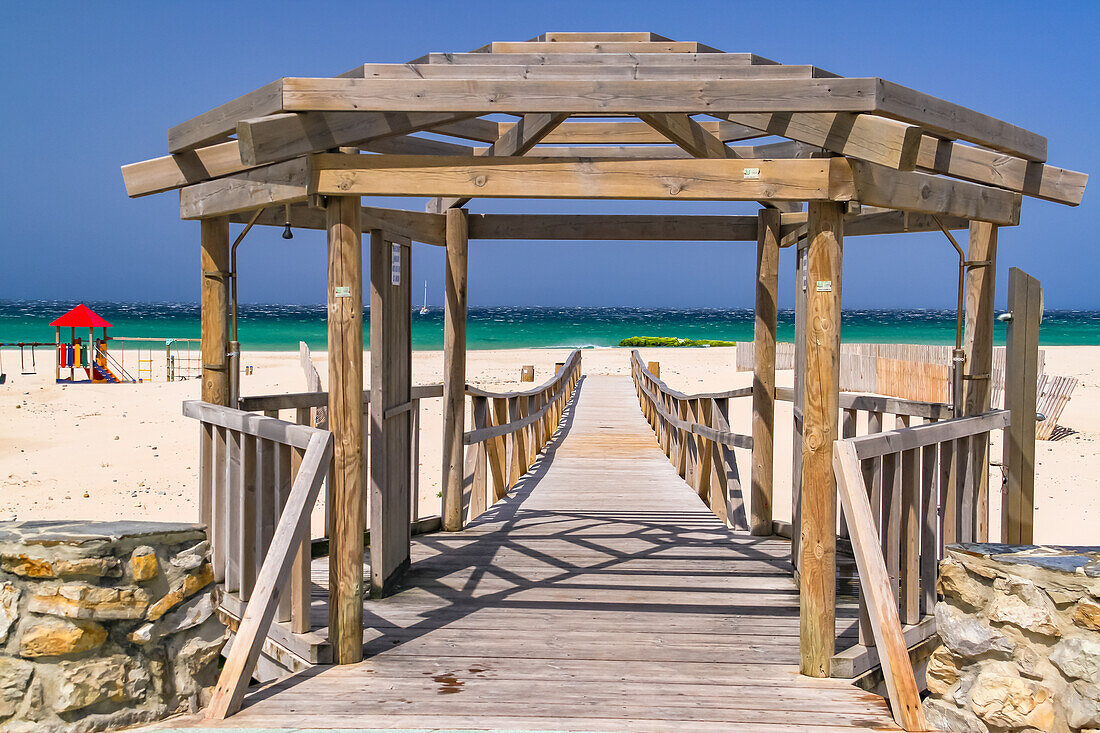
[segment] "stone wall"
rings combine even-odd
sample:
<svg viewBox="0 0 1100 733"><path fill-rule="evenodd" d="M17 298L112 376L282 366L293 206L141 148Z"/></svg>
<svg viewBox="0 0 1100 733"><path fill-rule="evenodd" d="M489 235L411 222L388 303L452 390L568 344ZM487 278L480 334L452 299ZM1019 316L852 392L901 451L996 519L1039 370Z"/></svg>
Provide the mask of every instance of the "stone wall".
<svg viewBox="0 0 1100 733"><path fill-rule="evenodd" d="M1003 731L1100 731L1100 548L1061 548L971 544L950 546L940 566L939 588L944 598L935 609L938 630L942 643L929 660L927 675L929 695L924 707L930 724L946 731L998 732Z"/></svg>
<svg viewBox="0 0 1100 733"><path fill-rule="evenodd" d="M93 731L157 719L176 712L197 710L205 702L217 676L217 660L227 634L214 613L214 587L205 532L200 525L144 522L0 522L0 731Z"/></svg>

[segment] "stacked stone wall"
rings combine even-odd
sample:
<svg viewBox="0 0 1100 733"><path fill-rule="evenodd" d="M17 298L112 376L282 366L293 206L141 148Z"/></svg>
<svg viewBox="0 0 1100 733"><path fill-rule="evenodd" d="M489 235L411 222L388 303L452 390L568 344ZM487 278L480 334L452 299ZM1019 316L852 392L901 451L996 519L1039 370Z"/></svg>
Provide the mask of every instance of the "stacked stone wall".
<svg viewBox="0 0 1100 733"><path fill-rule="evenodd" d="M0 731L96 731L158 719L177 712L197 711L206 702L217 675L217 662L227 631L216 617L214 587L205 532L200 525L142 522L103 523L47 522L0 523Z"/></svg>
<svg viewBox="0 0 1100 733"><path fill-rule="evenodd" d="M942 730L990 733L1040 730L1060 733L1100 730L1100 548L1052 548L984 544L950 546L940 566L939 588L943 596L935 611L941 646L932 654L927 669L928 698L924 705L930 724Z"/></svg>

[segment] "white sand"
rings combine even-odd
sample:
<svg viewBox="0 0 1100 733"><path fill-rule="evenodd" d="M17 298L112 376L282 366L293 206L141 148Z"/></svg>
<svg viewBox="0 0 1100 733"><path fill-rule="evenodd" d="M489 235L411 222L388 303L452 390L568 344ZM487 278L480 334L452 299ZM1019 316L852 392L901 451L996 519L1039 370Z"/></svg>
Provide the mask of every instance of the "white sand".
<svg viewBox="0 0 1100 733"><path fill-rule="evenodd" d="M197 521L196 493L198 431L195 422L181 415L181 401L199 398L198 380L166 383L161 365L152 383L116 385L56 385L42 367L36 377L9 372L7 384L0 386L0 519L141 519ZM1096 544L1100 538L1100 384L1100 347L1083 347L1045 347L1048 372L1079 377L1079 385L1060 423L1074 432L1061 440L1037 443L1036 540L1043 543ZM661 362L662 378L684 392L713 391L751 385L751 373L733 371L733 349L645 349L642 357ZM468 367L469 382L485 386L518 386L519 366L534 363L538 383L550 377L554 362L564 360L567 350L525 349L469 352ZM294 352L246 353L241 363L255 366L253 376L242 376L242 392L247 395L302 391L305 383ZM423 401L421 423L421 513L427 515L439 512L441 400ZM775 518L790 518L791 405L778 403L776 421ZM592 349L583 351L585 373L629 375L627 349ZM414 352L414 383L439 382L442 370L442 352ZM749 433L751 401L742 398L731 405L734 430ZM999 470L994 468L991 527L999 528ZM746 486L750 467L748 451L738 451L738 462ZM327 377L324 353L314 355L324 382ZM791 372L780 372L777 383L790 387ZM16 352L5 352L5 365L18 364ZM1000 460L1000 441L993 448L994 460Z"/></svg>

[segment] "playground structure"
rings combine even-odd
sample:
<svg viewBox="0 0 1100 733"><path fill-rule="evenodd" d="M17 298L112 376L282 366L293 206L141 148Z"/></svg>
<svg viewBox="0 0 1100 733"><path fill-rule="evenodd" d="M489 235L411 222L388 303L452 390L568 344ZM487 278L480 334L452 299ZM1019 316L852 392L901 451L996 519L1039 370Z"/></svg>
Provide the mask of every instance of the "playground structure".
<svg viewBox="0 0 1100 733"><path fill-rule="evenodd" d="M107 350L106 343L108 339L105 331L112 325L84 304L80 304L49 324L55 328L55 381L73 383L118 383L137 382ZM70 338L68 343L61 343L61 328L70 328ZM88 329L87 343L77 336L77 329ZM100 339L94 338L97 327L102 330ZM85 379L78 379L78 372L84 370ZM69 369L69 377L61 377L64 369Z"/></svg>
<svg viewBox="0 0 1100 733"><path fill-rule="evenodd" d="M125 349L120 345L131 343L135 344L137 366L136 373L139 382L148 382L154 380L155 345L163 345L165 361L165 378L167 382L201 378L201 357L198 349L199 339L185 338L138 337L126 336L113 336L108 339L119 344L120 364L125 362Z"/></svg>

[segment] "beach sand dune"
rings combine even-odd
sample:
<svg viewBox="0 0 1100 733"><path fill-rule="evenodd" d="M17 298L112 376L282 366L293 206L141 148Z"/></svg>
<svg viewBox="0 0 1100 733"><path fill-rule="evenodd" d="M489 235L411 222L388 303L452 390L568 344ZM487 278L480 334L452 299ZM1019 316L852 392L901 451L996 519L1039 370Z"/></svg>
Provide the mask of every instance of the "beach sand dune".
<svg viewBox="0 0 1100 733"><path fill-rule="evenodd" d="M199 431L195 422L181 415L181 401L199 398L199 380L166 383L161 369L152 383L117 385L56 385L51 372L34 375L10 374L0 390L0 519L136 519L197 521L197 464ZM1096 545L1100 532L1100 346L1047 347L1046 363L1049 373L1078 377L1080 383L1060 422L1070 433L1059 440L1037 443L1036 542ZM683 392L715 391L751 385L751 373L733 371L733 349L644 349L643 359L661 361L662 379ZM564 349L472 350L468 357L468 382L492 388L519 388L520 365L535 364L537 383L549 379L554 365L569 353ZM251 376L242 376L242 392L247 395L302 391L305 384L296 352L246 352L241 363L255 367ZM441 400L422 402L420 453L420 514L438 514L441 465ZM776 416L775 519L790 520L791 412L789 403L778 403ZM585 349L584 372L629 375L629 349ZM441 381L442 352L418 351L413 354L414 382L421 384ZM738 432L750 433L751 400L745 399L731 402L732 424ZM990 527L999 528L1000 469L993 467ZM748 486L749 451L736 451L744 485ZM323 381L327 381L325 353L314 354ZM791 386L790 371L777 374L779 386ZM995 439L992 456L999 461L1001 443ZM314 531L321 532L321 512L315 514Z"/></svg>

